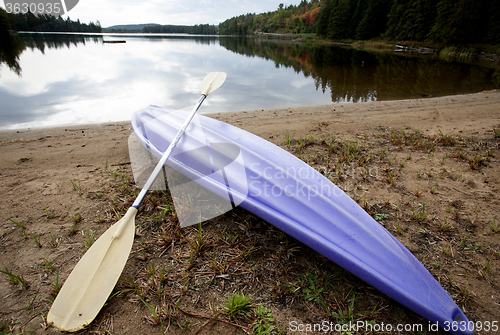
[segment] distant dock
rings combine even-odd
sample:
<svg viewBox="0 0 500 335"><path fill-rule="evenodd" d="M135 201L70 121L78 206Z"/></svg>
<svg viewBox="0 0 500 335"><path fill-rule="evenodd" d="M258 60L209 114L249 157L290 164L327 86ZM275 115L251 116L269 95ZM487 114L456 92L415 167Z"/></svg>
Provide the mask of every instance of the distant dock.
<svg viewBox="0 0 500 335"><path fill-rule="evenodd" d="M126 43L126 41L124 40L104 40L103 43L108 43L112 44L117 43Z"/></svg>

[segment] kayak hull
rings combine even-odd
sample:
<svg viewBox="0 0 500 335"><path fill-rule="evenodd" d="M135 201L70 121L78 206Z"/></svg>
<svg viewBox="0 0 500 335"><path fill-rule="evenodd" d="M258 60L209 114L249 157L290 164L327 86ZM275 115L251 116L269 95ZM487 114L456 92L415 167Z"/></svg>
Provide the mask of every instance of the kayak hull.
<svg viewBox="0 0 500 335"><path fill-rule="evenodd" d="M448 294L422 264L392 235L368 214L353 200L334 184L314 169L288 152L261 138L231 125L203 116L197 116L196 122L187 130L167 164L211 191L222 196L229 191L232 202L253 213L326 257L395 300L444 329L454 334L474 334L473 326ZM136 137L155 156L160 157L176 135L187 115L183 112L151 106L133 113L132 124ZM225 150L217 150L221 143L238 147L239 160ZM196 154L202 151L192 149L207 147L213 157L210 161ZM212 171L225 170L224 178L206 178L208 169ZM226 155L225 163L214 169L214 157L221 157ZM232 171L238 171L236 178L232 175Z"/></svg>

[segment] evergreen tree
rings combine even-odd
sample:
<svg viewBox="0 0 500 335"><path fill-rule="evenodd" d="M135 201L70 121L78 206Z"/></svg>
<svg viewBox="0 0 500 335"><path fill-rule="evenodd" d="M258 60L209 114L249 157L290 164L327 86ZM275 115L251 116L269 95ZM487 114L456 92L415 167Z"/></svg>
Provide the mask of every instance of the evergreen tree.
<svg viewBox="0 0 500 335"><path fill-rule="evenodd" d="M500 0L493 0L491 4L488 12L489 16L486 20L487 28L487 33L485 38L485 42L490 43L496 44L500 44Z"/></svg>
<svg viewBox="0 0 500 335"><path fill-rule="evenodd" d="M387 18L393 4L393 0L370 0L367 8L356 31L356 39L364 40L380 36L383 33L387 30Z"/></svg>
<svg viewBox="0 0 500 335"><path fill-rule="evenodd" d="M395 0L388 15L388 28L385 34L390 39L406 39L400 37L400 33L404 15L406 12L409 5L410 0Z"/></svg>
<svg viewBox="0 0 500 335"><path fill-rule="evenodd" d="M357 3L353 0L338 0L335 12L331 17L328 28L328 37L332 39L343 39L348 38L348 29L350 21L356 9L356 5Z"/></svg>
<svg viewBox="0 0 500 335"><path fill-rule="evenodd" d="M482 20L482 14L483 4L481 0L441 0L437 6L437 17L434 25L430 33L430 39L435 42L449 44L479 43L483 38L485 24Z"/></svg>
<svg viewBox="0 0 500 335"><path fill-rule="evenodd" d="M47 14L40 14L36 16L30 12L23 14L22 13L16 14L8 14L8 19L13 30L20 31L54 32L94 32L101 33L101 27L91 22L90 24L80 23L79 20L75 22L68 17L65 21L60 15L57 19Z"/></svg>
<svg viewBox="0 0 500 335"><path fill-rule="evenodd" d="M9 30L11 30L11 27L7 12L1 8L0 9L0 43L5 37L10 35Z"/></svg>
<svg viewBox="0 0 500 335"><path fill-rule="evenodd" d="M431 30L434 23L437 12L437 2L434 0L419 0L420 6L418 10L421 14L418 16L417 23L420 27L417 32L416 37L417 40L422 41L426 39Z"/></svg>
<svg viewBox="0 0 500 335"><path fill-rule="evenodd" d="M326 37L328 34L328 30L330 19L334 14L335 12L336 4L338 0L326 0L319 14L316 33L321 36ZM301 1L301 5L302 7L302 3Z"/></svg>
<svg viewBox="0 0 500 335"><path fill-rule="evenodd" d="M347 35L346 37L350 39L355 39L357 34L356 32L359 25L364 15L365 10L368 6L368 1L371 1L369 0L354 0L353 4L352 4L355 8L354 13L350 20L349 25L347 29Z"/></svg>
<svg viewBox="0 0 500 335"><path fill-rule="evenodd" d="M410 1L406 0L396 0L392 7L388 17L388 28L386 32L386 36L391 39L406 40L415 40L422 41L426 39L434 23L436 15L436 4L434 0L414 0Z"/></svg>

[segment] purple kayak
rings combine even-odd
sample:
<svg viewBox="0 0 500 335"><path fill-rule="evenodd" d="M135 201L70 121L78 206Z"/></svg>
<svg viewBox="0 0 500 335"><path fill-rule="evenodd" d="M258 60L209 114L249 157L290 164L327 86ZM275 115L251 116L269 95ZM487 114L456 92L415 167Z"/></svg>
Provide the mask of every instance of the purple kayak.
<svg viewBox="0 0 500 335"><path fill-rule="evenodd" d="M190 125L167 163L171 167L214 193L251 212L315 250L377 289L428 320L453 334L474 334L473 326L448 294L421 263L393 236L338 187L314 169L290 153L259 137L228 124L203 116L197 116L198 120L195 125ZM150 106L132 114L132 125L137 138L155 157L161 157L185 120L187 113Z"/></svg>

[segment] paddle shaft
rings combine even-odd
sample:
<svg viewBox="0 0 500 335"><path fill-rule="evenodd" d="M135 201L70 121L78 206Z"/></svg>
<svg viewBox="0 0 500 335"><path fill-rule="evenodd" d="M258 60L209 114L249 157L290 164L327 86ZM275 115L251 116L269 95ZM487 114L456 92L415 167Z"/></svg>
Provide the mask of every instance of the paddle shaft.
<svg viewBox="0 0 500 335"><path fill-rule="evenodd" d="M193 118L197 112L201 105L208 95L215 91L223 84L226 79L226 73L222 72L210 72L203 80L200 87L202 95L201 95L200 99L193 109L174 139L170 144L153 171L132 206L133 207L138 210L140 204L157 177L176 146L182 137ZM122 229L118 229L117 236L121 233Z"/></svg>
<svg viewBox="0 0 500 335"><path fill-rule="evenodd" d="M188 117L174 139L170 144L152 173L146 182L140 193L131 207L138 209L140 204L151 186L160 172L176 146L184 134L187 128L205 99L207 95L202 94L201 98Z"/></svg>

